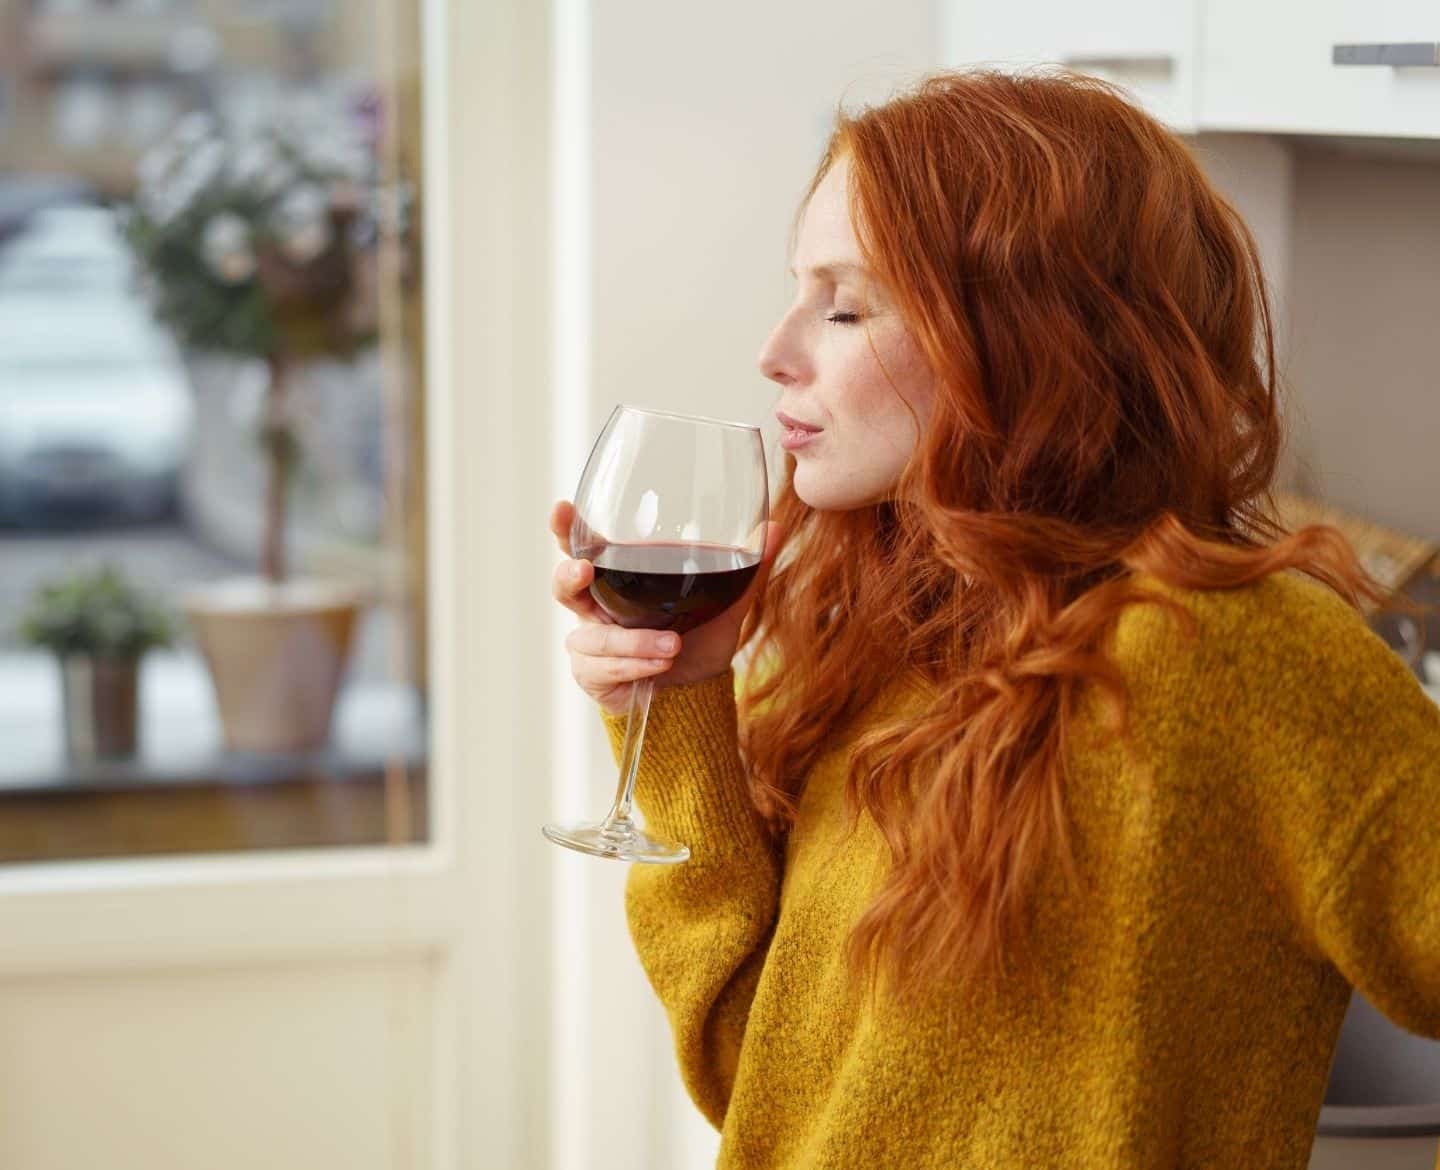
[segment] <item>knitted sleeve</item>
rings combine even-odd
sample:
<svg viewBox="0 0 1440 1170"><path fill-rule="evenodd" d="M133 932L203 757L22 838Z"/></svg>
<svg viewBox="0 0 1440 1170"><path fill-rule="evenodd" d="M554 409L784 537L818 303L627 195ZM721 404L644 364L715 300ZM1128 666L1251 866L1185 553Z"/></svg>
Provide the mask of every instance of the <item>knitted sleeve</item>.
<svg viewBox="0 0 1440 1170"><path fill-rule="evenodd" d="M1440 707L1397 660L1391 683L1373 697L1385 703L1358 742L1354 767L1363 770L1366 782L1345 846L1337 854L1315 908L1315 932L1322 949L1350 983L1393 1022L1413 1032L1440 1040Z"/></svg>
<svg viewBox="0 0 1440 1170"><path fill-rule="evenodd" d="M1319 583L1268 586L1246 626L1223 641L1226 659L1240 668L1226 715L1218 704L1208 724L1245 738L1233 750L1244 753L1260 839L1306 938L1350 983L1399 1027L1440 1039L1440 709L1397 654L1348 605Z"/></svg>
<svg viewBox="0 0 1440 1170"><path fill-rule="evenodd" d="M749 1010L768 947L778 903L783 851L773 844L751 802L738 749L735 674L732 670L711 679L656 689L642 747L634 799L649 832L690 847L690 860L676 865L633 864L626 882L626 913L631 935L644 969L669 1018L682 1077L691 1098L710 1122L720 1129L728 1105ZM618 766L628 719L601 712Z"/></svg>

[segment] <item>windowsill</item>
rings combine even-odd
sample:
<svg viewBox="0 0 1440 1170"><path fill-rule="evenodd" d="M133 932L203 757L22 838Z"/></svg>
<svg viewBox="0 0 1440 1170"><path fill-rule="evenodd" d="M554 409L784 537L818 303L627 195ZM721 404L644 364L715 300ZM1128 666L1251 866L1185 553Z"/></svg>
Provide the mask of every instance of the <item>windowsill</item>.
<svg viewBox="0 0 1440 1170"><path fill-rule="evenodd" d="M261 754L232 752L225 748L211 683L204 662L193 652L151 652L143 658L139 682L137 751L133 757L86 764L69 761L64 751L60 676L52 654L44 651L0 654L0 745L0 799L18 792L67 791L227 783L254 783L293 778L314 771L337 777L382 767L395 760L416 768L425 762L425 737L418 695L406 684L365 680L345 682L337 699L330 744L313 753Z"/></svg>
<svg viewBox="0 0 1440 1170"><path fill-rule="evenodd" d="M420 697L409 684L361 679L344 682L337 700L330 742L315 753L273 754L236 753L226 749L207 667L195 651L149 652L142 661L139 686L137 751L133 757L86 764L69 761L64 748L60 676L53 654L42 651L0 653L0 863L103 856L422 841L426 838L426 730Z"/></svg>

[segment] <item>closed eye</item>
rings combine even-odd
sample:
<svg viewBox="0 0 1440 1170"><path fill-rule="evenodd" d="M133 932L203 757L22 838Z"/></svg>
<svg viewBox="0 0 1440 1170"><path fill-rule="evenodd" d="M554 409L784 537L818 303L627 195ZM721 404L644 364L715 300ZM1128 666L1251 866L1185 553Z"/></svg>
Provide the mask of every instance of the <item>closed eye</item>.
<svg viewBox="0 0 1440 1170"><path fill-rule="evenodd" d="M853 313L838 312L826 317L827 321L839 324L852 324L857 323L860 319L859 314Z"/></svg>

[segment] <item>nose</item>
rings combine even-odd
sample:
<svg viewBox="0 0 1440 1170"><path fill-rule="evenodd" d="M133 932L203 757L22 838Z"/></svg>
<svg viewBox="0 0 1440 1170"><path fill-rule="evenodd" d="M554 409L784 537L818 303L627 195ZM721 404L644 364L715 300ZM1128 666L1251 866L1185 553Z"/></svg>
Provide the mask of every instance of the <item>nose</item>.
<svg viewBox="0 0 1440 1170"><path fill-rule="evenodd" d="M800 365L799 354L787 336L786 325L788 315L778 323L764 343L757 357L757 365L763 376L783 386L796 382Z"/></svg>

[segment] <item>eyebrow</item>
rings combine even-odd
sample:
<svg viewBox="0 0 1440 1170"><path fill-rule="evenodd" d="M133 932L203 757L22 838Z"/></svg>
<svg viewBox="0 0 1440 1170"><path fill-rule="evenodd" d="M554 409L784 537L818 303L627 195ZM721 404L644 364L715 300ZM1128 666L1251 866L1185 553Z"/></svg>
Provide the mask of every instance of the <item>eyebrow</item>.
<svg viewBox="0 0 1440 1170"><path fill-rule="evenodd" d="M845 261L837 261L811 267L806 271L811 275L832 280L842 274L863 274L865 270L861 265ZM797 276L796 271L792 265L788 270L791 276Z"/></svg>

